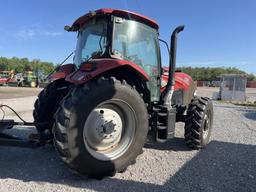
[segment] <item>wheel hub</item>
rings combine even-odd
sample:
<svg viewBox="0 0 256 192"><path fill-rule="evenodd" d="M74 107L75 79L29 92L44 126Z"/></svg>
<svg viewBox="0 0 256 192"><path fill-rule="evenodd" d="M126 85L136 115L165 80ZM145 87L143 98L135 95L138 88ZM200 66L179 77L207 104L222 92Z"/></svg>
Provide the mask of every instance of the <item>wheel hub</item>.
<svg viewBox="0 0 256 192"><path fill-rule="evenodd" d="M109 100L99 105L95 109L91 111L85 123L83 132L84 142L85 146L90 154L97 159L107 161L111 159L115 159L119 157L126 152L132 142L134 138L135 132L135 127L136 117L134 111L129 104L121 100Z"/></svg>
<svg viewBox="0 0 256 192"><path fill-rule="evenodd" d="M104 130L102 130L104 134L110 134L115 131L116 131L115 128L116 124L113 123L113 120L107 121L109 122L105 121L105 122L102 126L102 129Z"/></svg>
<svg viewBox="0 0 256 192"><path fill-rule="evenodd" d="M93 110L93 111L88 118L89 125L90 129L86 129L85 136L89 146L95 150L101 151L102 150L106 150L113 147L114 146L119 142L121 138L122 128L123 127L121 118L118 113L113 110L105 108L98 108Z"/></svg>

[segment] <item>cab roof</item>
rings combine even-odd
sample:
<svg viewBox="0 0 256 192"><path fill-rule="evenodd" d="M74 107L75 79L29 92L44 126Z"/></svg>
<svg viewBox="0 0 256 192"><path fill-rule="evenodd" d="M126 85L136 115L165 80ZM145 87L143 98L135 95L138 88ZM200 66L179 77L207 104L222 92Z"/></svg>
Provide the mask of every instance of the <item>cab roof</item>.
<svg viewBox="0 0 256 192"><path fill-rule="evenodd" d="M116 9L103 8L105 9L101 9L94 11L92 11L78 18L72 25L72 31L76 31L80 28L89 20L93 17L103 15L112 15L122 17L126 17L134 20L139 21L154 28L157 30L159 29L157 22L143 15L129 11Z"/></svg>

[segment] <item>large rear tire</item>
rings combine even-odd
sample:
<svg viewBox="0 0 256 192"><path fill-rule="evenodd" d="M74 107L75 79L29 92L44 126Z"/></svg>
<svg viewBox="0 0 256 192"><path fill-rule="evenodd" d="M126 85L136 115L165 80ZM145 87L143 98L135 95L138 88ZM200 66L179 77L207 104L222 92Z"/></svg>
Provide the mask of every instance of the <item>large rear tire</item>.
<svg viewBox="0 0 256 192"><path fill-rule="evenodd" d="M193 149L199 149L205 147L209 142L210 137L212 129L213 117L213 106L212 102L209 98L203 97L197 97L193 99L189 105L185 122L185 141L188 146L189 147Z"/></svg>
<svg viewBox="0 0 256 192"><path fill-rule="evenodd" d="M111 176L118 172L122 172L131 164L135 162L136 157L140 154L148 133L148 113L144 102L140 95L136 90L124 82L122 83L113 78L100 78L91 81L84 85L80 85L74 88L63 100L55 116L56 122L54 128L54 143L58 153L62 160L70 167L80 173L96 178L101 178L105 176Z"/></svg>
<svg viewBox="0 0 256 192"><path fill-rule="evenodd" d="M34 107L33 115L34 119L34 122L38 131L38 132L42 132L46 130L52 131L52 129L54 122L54 115L58 107L61 100L65 97L69 90L70 83L67 82L63 79L59 80L57 80L51 83L39 93L38 98L35 102Z"/></svg>

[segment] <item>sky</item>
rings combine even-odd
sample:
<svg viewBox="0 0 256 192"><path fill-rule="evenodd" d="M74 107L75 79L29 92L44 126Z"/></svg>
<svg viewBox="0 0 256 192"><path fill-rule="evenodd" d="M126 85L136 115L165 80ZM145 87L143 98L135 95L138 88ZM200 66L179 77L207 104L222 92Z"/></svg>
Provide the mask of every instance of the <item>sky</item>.
<svg viewBox="0 0 256 192"><path fill-rule="evenodd" d="M7 57L26 57L30 59L38 59L58 63L65 59L66 56L75 49L77 35L63 30L64 25L71 25L75 19L91 10L95 10L101 8L113 8L124 9L140 13L149 17L157 21L160 26L160 38L169 42L172 30L177 26L183 24L185 25L185 30L180 34L178 43L177 66L206 67L236 67L250 73L256 74L256 1L252 0L163 0L95 0L91 1L87 0L17 0L1 0L0 13L0 56ZM161 45L162 55L162 63L168 66L168 55L165 47Z"/></svg>

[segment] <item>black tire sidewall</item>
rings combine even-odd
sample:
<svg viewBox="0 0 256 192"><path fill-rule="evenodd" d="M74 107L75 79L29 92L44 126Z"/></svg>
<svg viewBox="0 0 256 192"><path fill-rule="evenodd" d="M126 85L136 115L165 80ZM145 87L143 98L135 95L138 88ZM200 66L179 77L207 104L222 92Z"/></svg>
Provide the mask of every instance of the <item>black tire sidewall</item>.
<svg viewBox="0 0 256 192"><path fill-rule="evenodd" d="M212 102L209 100L205 106L206 107L203 113L203 117L204 119L205 115L209 116L207 117L210 122L209 125L209 130L206 138L203 137L203 130L205 123L205 119L202 120L202 122L200 132L201 136L200 138L201 146L204 147L209 143L210 138L212 130L213 116Z"/></svg>
<svg viewBox="0 0 256 192"><path fill-rule="evenodd" d="M36 127L39 132L47 129L51 131L52 127L54 123L54 115L57 110L58 107L60 102L68 92L69 91L65 91L61 90L62 91L56 90L60 87L64 86L68 86L71 84L62 79L53 82L49 84L39 93L38 98L35 103L34 105L34 109L33 113L34 121L36 125ZM38 125L42 123L48 123L43 125L45 126Z"/></svg>

